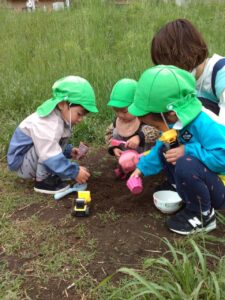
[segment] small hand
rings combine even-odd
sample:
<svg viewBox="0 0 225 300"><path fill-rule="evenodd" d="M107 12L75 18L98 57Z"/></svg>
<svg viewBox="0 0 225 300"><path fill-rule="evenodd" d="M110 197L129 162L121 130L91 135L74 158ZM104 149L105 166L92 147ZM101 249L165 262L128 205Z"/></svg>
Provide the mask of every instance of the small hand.
<svg viewBox="0 0 225 300"><path fill-rule="evenodd" d="M75 160L76 160L79 153L79 149L75 147L73 148L72 149L71 154L71 158Z"/></svg>
<svg viewBox="0 0 225 300"><path fill-rule="evenodd" d="M84 167L80 166L79 172L76 178L76 181L81 184L81 183L85 183L87 181L90 176L90 174L88 170Z"/></svg>
<svg viewBox="0 0 225 300"><path fill-rule="evenodd" d="M118 148L114 148L113 150L114 154L116 157L117 158L119 158L121 155L123 151L122 150Z"/></svg>
<svg viewBox="0 0 225 300"><path fill-rule="evenodd" d="M165 157L167 161L168 162L174 164L176 164L177 159L178 159L183 156L185 151L184 149L184 145L180 145L179 147L174 148L167 151L166 150Z"/></svg>
<svg viewBox="0 0 225 300"><path fill-rule="evenodd" d="M140 177L142 173L141 172L137 167L130 176L130 178L133 177Z"/></svg>
<svg viewBox="0 0 225 300"><path fill-rule="evenodd" d="M126 148L135 149L139 146L140 142L140 137L137 135L133 136L132 138L128 139L125 146Z"/></svg>

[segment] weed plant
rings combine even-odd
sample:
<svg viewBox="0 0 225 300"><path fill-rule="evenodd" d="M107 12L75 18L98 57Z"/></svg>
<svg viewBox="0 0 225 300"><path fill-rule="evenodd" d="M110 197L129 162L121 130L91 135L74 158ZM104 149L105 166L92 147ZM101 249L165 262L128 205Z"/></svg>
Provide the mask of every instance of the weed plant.
<svg viewBox="0 0 225 300"><path fill-rule="evenodd" d="M174 247L166 238L164 241L168 248L168 250L165 255L159 258L152 258L146 259L141 270L137 270L126 268L122 268L117 271L129 276L127 280L122 283L118 289L118 287L105 293L104 299L117 299L115 300L135 299L168 300L166 299L181 300L195 300L200 299L215 300L220 300L225 299L225 256L219 257L210 253L206 253L204 247L201 251L194 238L186 239L185 248ZM102 282L100 286L105 286L108 280L113 277L109 277ZM201 236L203 240L207 237Z"/></svg>

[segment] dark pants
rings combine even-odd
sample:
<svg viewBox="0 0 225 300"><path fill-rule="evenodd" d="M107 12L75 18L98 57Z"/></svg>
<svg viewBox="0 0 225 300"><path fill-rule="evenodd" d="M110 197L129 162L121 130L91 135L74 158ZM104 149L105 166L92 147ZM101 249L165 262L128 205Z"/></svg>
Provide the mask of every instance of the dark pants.
<svg viewBox="0 0 225 300"><path fill-rule="evenodd" d="M212 206L216 209L225 208L225 186L222 181L217 174L211 171L201 162L197 159L191 156L185 155L177 160L175 165L166 162L163 156L164 168L167 175L168 181L172 184L176 184L177 191L178 193L185 203L186 206L189 210L197 212L201 211L203 212L208 211Z"/></svg>

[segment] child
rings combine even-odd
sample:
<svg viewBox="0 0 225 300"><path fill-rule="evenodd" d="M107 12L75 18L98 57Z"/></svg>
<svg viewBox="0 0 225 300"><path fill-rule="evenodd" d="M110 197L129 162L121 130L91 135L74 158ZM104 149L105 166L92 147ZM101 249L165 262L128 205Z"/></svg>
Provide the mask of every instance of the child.
<svg viewBox="0 0 225 300"><path fill-rule="evenodd" d="M88 81L78 76L69 76L58 80L54 84L52 88L53 97L38 107L36 112L32 114L22 121L15 131L11 140L7 156L8 166L11 171L16 171L19 177L26 179L31 178L35 178L34 191L49 194L54 194L57 192L62 191L68 188L67 184L61 180L68 178L75 180L79 183L83 183L87 181L90 175L88 171L85 167L80 166L75 162L71 162L69 158L75 159L80 154L78 149L67 143L72 131L72 126L77 124L82 121L85 115L89 112L98 112L95 101L95 97L93 89Z"/></svg>
<svg viewBox="0 0 225 300"><path fill-rule="evenodd" d="M136 169L131 176L147 176L159 173L164 168L167 174L168 179L172 184L176 184L177 192L183 200L185 204L185 208L180 211L175 215L170 217L167 222L168 229L180 234L187 235L191 233L205 230L209 231L216 228L216 221L214 209L225 208L225 126L216 122L208 115L202 111L202 105L195 95L195 81L193 76L188 72L173 66L165 66L159 65L145 71L138 82L137 88L133 104L127 110L133 115L138 116L141 121L151 125L154 121L154 117L161 121L162 129L168 126L167 124L173 124L172 127L178 131L178 140L180 145L163 153L163 143L159 140L147 156L141 157Z"/></svg>
<svg viewBox="0 0 225 300"><path fill-rule="evenodd" d="M198 97L206 108L212 111L216 114L220 116L222 122L225 124L225 58L215 54L210 58L208 58L208 48L202 36L192 24L191 22L185 19L178 19L168 23L157 32L153 38L151 45L151 56L154 64L174 65L190 72L196 77Z"/></svg>
<svg viewBox="0 0 225 300"><path fill-rule="evenodd" d="M124 150L133 149L140 153L150 149L154 145L156 140L160 134L158 130L151 126L148 126L140 122L138 118L131 115L128 111L128 107L133 101L137 83L135 80L125 78L118 81L114 86L112 90L108 104L110 106L114 109L116 114L116 118L112 124L107 128L105 140L109 147L108 150L111 155L115 155L118 159ZM117 146L111 146L111 140L114 139L127 142L125 144L121 144Z"/></svg>

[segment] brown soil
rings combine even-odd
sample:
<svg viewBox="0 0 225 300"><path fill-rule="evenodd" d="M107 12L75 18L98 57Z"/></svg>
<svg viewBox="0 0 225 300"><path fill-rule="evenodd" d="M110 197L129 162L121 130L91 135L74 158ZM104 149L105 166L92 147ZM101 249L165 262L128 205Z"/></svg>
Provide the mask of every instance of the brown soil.
<svg viewBox="0 0 225 300"><path fill-rule="evenodd" d="M166 236L169 240L183 238L168 231L165 225L166 215L161 214L154 206L152 198L153 190L156 185L163 181L163 175L161 174L144 179L144 190L139 196L133 196L126 187L126 181L116 179L113 171L116 165L114 158L109 156L104 148L103 149L95 153L90 154L88 158L82 163L88 167L92 174L88 184L88 188L91 192L92 199L91 210L91 215L86 218L71 218L70 225L72 229L77 222L84 223L88 230L87 239L92 238L96 239L97 243L96 255L86 269L95 282L99 282L108 275L113 273L121 267L126 266L134 268L140 266L141 261L146 257L162 256L166 248L161 239ZM38 216L41 221L46 222L62 227L60 221L71 213L73 195L70 195L57 202L53 208L42 206L37 203L33 204L22 210L18 211L14 214L13 218L22 220L38 212ZM62 291L69 284L64 282L58 282L53 279L47 287L47 290L35 285L34 279L25 287L29 289L29 285L33 288L29 295L33 299L64 299L62 295ZM81 299L81 296L76 296L76 291L72 288L68 290L68 297L64 295L66 299ZM64 237L70 243L77 243L77 238L75 233ZM224 231L221 227L213 232L217 236L224 236ZM15 269L15 263L21 263L9 259L11 269ZM217 251L222 251L220 247Z"/></svg>

